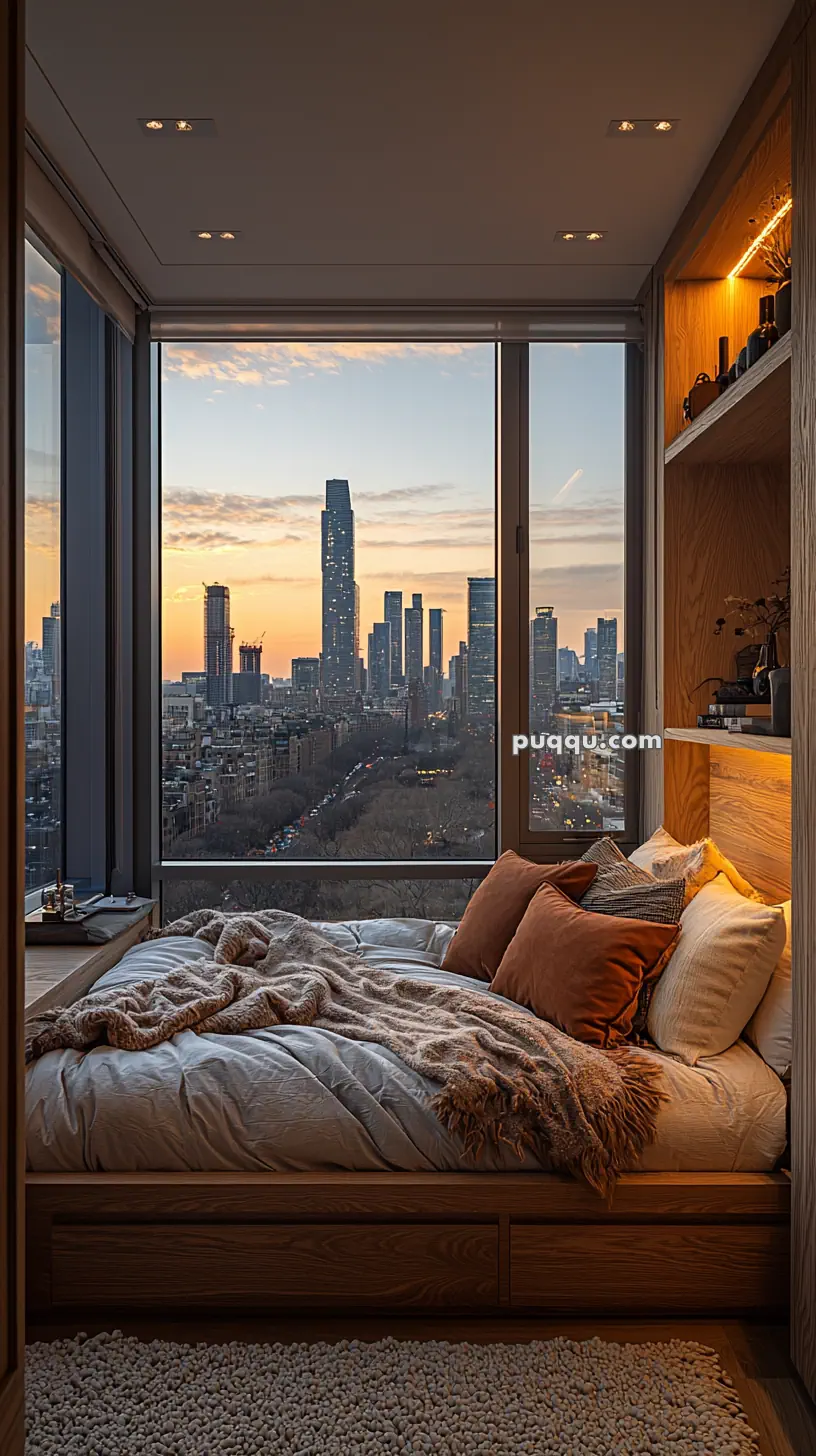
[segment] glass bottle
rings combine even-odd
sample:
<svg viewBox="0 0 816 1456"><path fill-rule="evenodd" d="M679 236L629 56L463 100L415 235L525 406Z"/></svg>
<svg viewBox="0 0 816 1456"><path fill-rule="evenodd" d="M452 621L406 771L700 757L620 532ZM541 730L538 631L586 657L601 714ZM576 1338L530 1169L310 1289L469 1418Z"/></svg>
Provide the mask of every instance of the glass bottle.
<svg viewBox="0 0 816 1456"><path fill-rule="evenodd" d="M758 328L753 331L747 340L747 364L749 368L758 361L778 339L778 332L774 319L774 294L768 294L760 297L760 320Z"/></svg>

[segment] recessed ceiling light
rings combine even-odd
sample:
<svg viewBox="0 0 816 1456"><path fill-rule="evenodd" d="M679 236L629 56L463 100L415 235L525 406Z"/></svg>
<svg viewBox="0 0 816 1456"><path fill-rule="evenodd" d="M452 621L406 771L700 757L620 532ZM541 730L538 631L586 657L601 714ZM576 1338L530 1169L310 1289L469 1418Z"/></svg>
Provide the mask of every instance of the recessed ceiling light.
<svg viewBox="0 0 816 1456"><path fill-rule="evenodd" d="M566 241L571 241L575 239L575 232L567 231L563 232L559 235L561 240Z"/></svg>
<svg viewBox="0 0 816 1456"><path fill-rule="evenodd" d="M213 118L182 118L166 116L162 118L152 117L138 117L138 126L143 133L168 142L173 138L182 135L191 135L195 140L217 137L217 130Z"/></svg>
<svg viewBox="0 0 816 1456"><path fill-rule="evenodd" d="M588 242L596 242L602 240L606 237L606 232L600 230L570 229L568 230L558 230L554 235L554 241L581 244Z"/></svg>
<svg viewBox="0 0 816 1456"><path fill-rule="evenodd" d="M223 231L219 233L220 240L235 240L235 233L231 231Z"/></svg>
<svg viewBox="0 0 816 1456"><path fill-rule="evenodd" d="M212 239L213 234L209 231L199 231L196 235L199 239L204 240L208 240Z"/></svg>
<svg viewBox="0 0 816 1456"><path fill-rule="evenodd" d="M678 126L678 118L669 119L659 117L643 118L631 117L625 118L613 118L609 123L607 129L607 136L620 137L624 136L639 139L647 138L655 134L662 135L673 132Z"/></svg>
<svg viewBox="0 0 816 1456"><path fill-rule="evenodd" d="M222 241L226 242L235 241L240 235L239 231L235 230L228 230L216 228L210 228L208 229L194 229L191 234L195 239L203 241Z"/></svg>
<svg viewBox="0 0 816 1456"><path fill-rule="evenodd" d="M604 236L604 232L594 231L586 232L586 241L592 242L602 240Z"/></svg>

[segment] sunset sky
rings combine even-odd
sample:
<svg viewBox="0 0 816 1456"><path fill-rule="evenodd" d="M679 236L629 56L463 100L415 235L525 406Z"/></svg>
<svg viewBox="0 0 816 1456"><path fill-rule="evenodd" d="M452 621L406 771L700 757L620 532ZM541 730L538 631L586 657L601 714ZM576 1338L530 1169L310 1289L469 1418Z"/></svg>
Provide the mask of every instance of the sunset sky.
<svg viewBox="0 0 816 1456"><path fill-rule="evenodd" d="M488 344L220 344L162 347L163 609L164 677L201 667L203 655L203 582L229 585L236 644L264 634L263 669L275 676L289 676L291 656L320 653L320 514L327 477L349 479L356 526L356 575L361 591L361 654L373 621L383 619L383 590L421 591L425 608L444 607L444 663L466 636L467 576L494 575L494 350ZM541 345L531 349L531 605L553 605L559 618L559 644L583 649L583 629L600 614L617 615L622 646L623 347L615 345Z"/></svg>
<svg viewBox="0 0 816 1456"><path fill-rule="evenodd" d="M39 645L42 641L42 617L49 614L51 603L60 599L60 472L59 467L60 421L60 275L27 241L25 248L25 386L26 398L25 421L25 637Z"/></svg>

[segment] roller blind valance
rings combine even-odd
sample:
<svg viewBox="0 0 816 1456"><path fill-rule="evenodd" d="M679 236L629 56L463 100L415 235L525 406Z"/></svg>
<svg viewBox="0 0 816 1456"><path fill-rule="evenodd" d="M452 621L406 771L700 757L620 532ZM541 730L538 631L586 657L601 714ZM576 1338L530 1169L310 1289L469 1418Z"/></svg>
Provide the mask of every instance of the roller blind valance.
<svg viewBox="0 0 816 1456"><path fill-rule="evenodd" d="M25 206L26 222L53 254L83 286L104 311L116 321L131 340L135 333L136 304L96 251L90 236L68 204L31 155L25 156Z"/></svg>

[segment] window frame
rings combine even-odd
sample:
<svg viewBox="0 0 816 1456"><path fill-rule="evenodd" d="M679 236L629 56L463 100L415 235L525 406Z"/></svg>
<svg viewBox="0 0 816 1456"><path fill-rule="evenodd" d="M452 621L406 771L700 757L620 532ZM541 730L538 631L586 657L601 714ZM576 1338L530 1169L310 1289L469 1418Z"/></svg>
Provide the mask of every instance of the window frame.
<svg viewBox="0 0 816 1456"><path fill-rule="evenodd" d="M526 827L527 760L512 754L512 736L527 719L527 505L529 490L529 344L537 341L618 342L626 345L625 646L627 657L625 720L628 732L638 732L641 684L641 568L643 380L641 310L631 306L597 306L580 309L423 311L411 319L377 309L315 318L286 311L242 318L227 311L221 317L175 314L165 309L137 318L134 366L134 889L160 900L162 883L187 879L218 882L241 879L254 881L372 879L479 879L489 873L493 860L171 860L161 854L161 662L160 639L161 569L161 388L158 344L173 342L293 342L338 340L490 341L496 343L495 568L497 581L496 674L496 854L512 849L542 863L572 856L591 842L591 835L532 834ZM640 776L636 761L626 778L626 833L616 836L624 850L637 842Z"/></svg>

